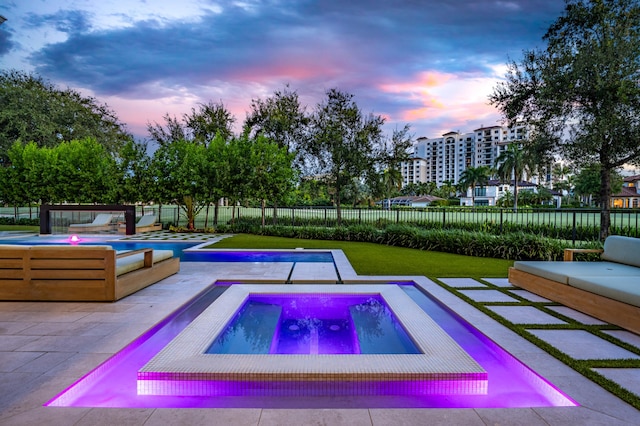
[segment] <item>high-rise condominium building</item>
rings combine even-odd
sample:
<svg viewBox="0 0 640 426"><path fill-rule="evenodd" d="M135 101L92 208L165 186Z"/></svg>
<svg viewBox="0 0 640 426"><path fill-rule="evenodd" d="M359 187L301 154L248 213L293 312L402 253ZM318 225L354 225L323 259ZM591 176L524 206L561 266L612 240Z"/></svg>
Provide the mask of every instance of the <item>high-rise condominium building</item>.
<svg viewBox="0 0 640 426"><path fill-rule="evenodd" d="M494 166L496 158L504 151L509 143L516 142L526 139L527 135L527 127L522 125L511 127L496 126L486 127L481 127L469 133L451 132L445 134L438 138L432 138L420 137L414 146L412 156L408 161L400 163L403 180L403 186L412 183L418 183L435 182L438 187L446 181L457 184L462 173L467 167Z"/></svg>

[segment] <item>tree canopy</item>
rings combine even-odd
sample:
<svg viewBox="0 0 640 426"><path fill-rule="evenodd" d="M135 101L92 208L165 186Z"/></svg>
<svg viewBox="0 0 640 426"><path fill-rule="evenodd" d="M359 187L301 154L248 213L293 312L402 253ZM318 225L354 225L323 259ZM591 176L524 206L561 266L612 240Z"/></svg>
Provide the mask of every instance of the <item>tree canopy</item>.
<svg viewBox="0 0 640 426"><path fill-rule="evenodd" d="M107 152L112 153L116 152L128 141L133 139L116 115L108 106L99 104L95 98L84 96L73 88L61 89L38 76L18 71L0 71L0 160L6 160L7 152L14 142L19 141L24 143L33 142L39 147L53 147L64 141L81 140L87 138L92 138L105 147Z"/></svg>
<svg viewBox="0 0 640 426"><path fill-rule="evenodd" d="M181 120L168 114L163 115L164 125L156 122L152 123L147 123L147 130L152 141L161 146L167 145L177 141L185 141L197 143L207 146L218 134L224 139L228 139L233 136L233 125L236 119L221 101L218 103L211 102L199 105L198 109L192 107L191 114L184 114Z"/></svg>
<svg viewBox="0 0 640 426"><path fill-rule="evenodd" d="M635 0L568 0L563 14L549 28L543 39L546 43L546 49L525 51L522 61L509 63L505 81L497 86L490 98L491 103L498 106L508 121L523 120L534 126L532 141L545 151L555 150L580 166L592 163L600 164L601 191L599 195L601 210L601 226L600 235L603 240L608 235L610 223L611 172L625 164L640 162L640 4Z"/></svg>
<svg viewBox="0 0 640 426"><path fill-rule="evenodd" d="M339 225L341 221L340 207L344 190L351 184L354 178L361 179L375 170L375 153L382 140L381 128L384 122L384 118L372 114L364 115L353 99L353 95L331 88L326 94L326 99L318 105L311 119L311 133L304 150L317 161L318 173L326 177L335 190L335 203L337 210L337 220Z"/></svg>

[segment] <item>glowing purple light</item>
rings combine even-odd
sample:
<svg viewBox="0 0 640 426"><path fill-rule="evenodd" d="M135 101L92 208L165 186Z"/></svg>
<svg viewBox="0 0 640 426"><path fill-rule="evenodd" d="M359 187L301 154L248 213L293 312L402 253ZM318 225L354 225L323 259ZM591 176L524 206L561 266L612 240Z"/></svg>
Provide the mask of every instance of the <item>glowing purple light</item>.
<svg viewBox="0 0 640 426"><path fill-rule="evenodd" d="M46 406L158 408L257 407L280 407L303 408L320 404L324 407L347 408L369 407L400 408L422 407L453 408L495 408L518 407L572 406L579 405L471 326L461 324L454 326L460 329L449 333L462 341L461 345L478 360L488 372L490 380L487 392L459 394L460 381L442 383L415 381L392 382L366 381L348 384L331 382L283 382L274 393L273 382L266 393L267 382L217 382L213 380L203 380L201 390L191 388L190 395L140 395L138 386L145 388L154 384L163 389L172 385L161 377L148 378L153 380L146 384L136 381L137 371L162 349L215 299L211 292L220 288L212 285L106 361L46 404ZM323 397L328 390L352 396L348 398ZM455 389L447 389L446 395L438 395L440 389L432 389L436 385L442 388L450 385ZM290 400L282 400L281 396L296 396ZM239 393L247 396L233 397Z"/></svg>
<svg viewBox="0 0 640 426"><path fill-rule="evenodd" d="M69 242L73 245L75 245L81 242L81 240L79 236L74 234L69 237Z"/></svg>

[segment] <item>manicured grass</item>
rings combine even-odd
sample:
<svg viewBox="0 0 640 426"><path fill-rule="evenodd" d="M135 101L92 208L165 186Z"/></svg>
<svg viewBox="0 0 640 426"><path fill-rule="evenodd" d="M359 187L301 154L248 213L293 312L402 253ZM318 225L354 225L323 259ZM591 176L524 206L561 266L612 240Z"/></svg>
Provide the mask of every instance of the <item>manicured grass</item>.
<svg viewBox="0 0 640 426"><path fill-rule="evenodd" d="M359 275L422 275L430 278L447 277L466 277L479 278L488 277L506 277L508 269L514 262L509 260L473 257L444 253L381 245L372 243L297 239L240 234L225 239L209 247L212 248L285 249L304 248L341 249L348 258L351 264Z"/></svg>
<svg viewBox="0 0 640 426"><path fill-rule="evenodd" d="M5 231L24 231L35 232L39 232L39 228L38 226L16 225L0 225L0 231L4 232Z"/></svg>

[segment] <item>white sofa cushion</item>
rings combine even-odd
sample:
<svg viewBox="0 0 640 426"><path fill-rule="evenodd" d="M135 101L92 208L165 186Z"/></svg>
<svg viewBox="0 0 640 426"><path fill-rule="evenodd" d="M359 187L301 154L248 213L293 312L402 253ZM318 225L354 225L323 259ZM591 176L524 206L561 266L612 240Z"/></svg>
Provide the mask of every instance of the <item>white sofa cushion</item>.
<svg viewBox="0 0 640 426"><path fill-rule="evenodd" d="M640 238L636 238L619 236L610 236L605 240L604 247L604 251L601 257L603 260L625 264L640 267Z"/></svg>
<svg viewBox="0 0 640 426"><path fill-rule="evenodd" d="M138 253L133 255L116 259L116 276L118 276L140 269L144 267L144 253ZM153 250L153 262L154 264L166 259L173 257L173 250Z"/></svg>
<svg viewBox="0 0 640 426"><path fill-rule="evenodd" d="M515 269L535 275L564 284L568 284L570 277L596 276L607 277L612 280L619 276L636 276L640 280L640 269L634 266L625 265L613 262L569 262L547 261L517 261L513 263Z"/></svg>
<svg viewBox="0 0 640 426"><path fill-rule="evenodd" d="M613 278L606 276L591 276L569 277L569 285L593 293L612 299L625 303L640 307L640 271L638 276L621 276Z"/></svg>

